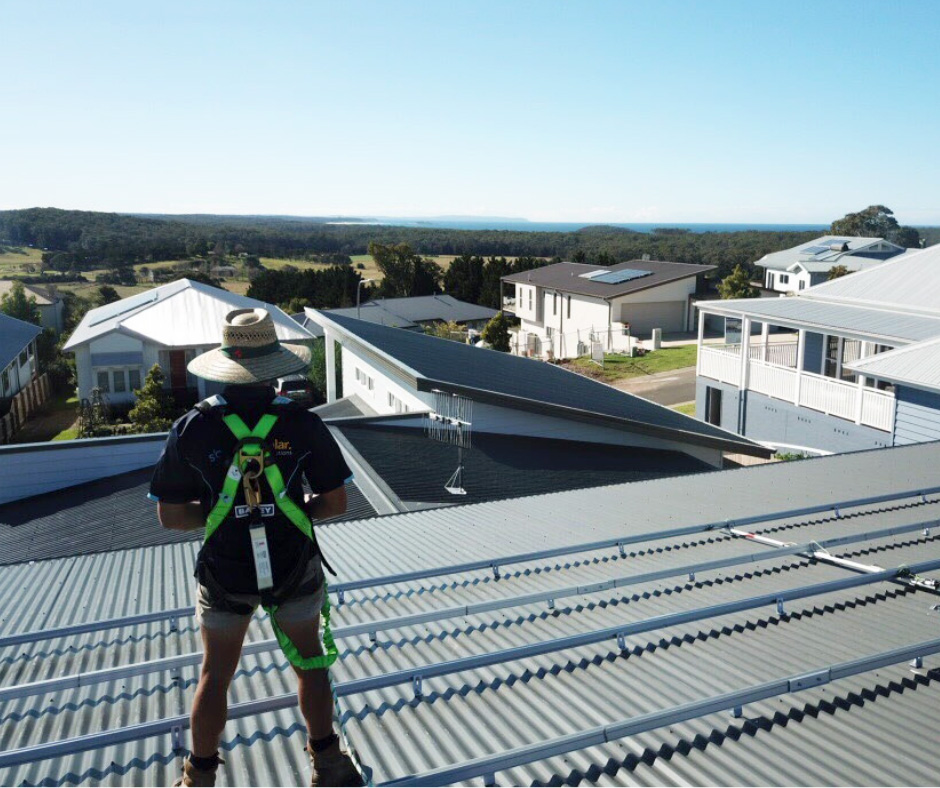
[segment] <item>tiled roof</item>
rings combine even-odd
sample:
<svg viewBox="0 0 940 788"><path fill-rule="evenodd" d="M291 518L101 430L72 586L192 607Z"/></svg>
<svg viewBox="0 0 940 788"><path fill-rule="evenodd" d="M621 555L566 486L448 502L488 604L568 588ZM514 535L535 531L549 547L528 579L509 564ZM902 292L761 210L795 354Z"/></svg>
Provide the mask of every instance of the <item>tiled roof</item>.
<svg viewBox="0 0 940 788"><path fill-rule="evenodd" d="M342 729L375 784L489 755L842 663L935 637L936 594L885 581L798 597L808 585L826 582L869 582L869 577L714 530L663 537L667 530L740 519L794 507L794 490L805 507L935 485L940 443L412 513L324 527L320 538L341 575L334 584L451 564L609 539L636 538L622 554L615 546L502 565L497 578L490 566L351 591L333 610L341 657L331 672ZM504 785L931 784L940 768L940 755L929 739L940 723L940 680L934 655L917 671L902 661L825 684L743 704L741 717L712 706L666 726L536 759L528 764L494 769L494 783ZM11 566L0 572L0 636L188 605L195 544L159 546ZM9 751L188 713L198 668L186 667L0 701L0 759ZM923 522L936 522L939 496L934 494L747 525L757 535L793 542L861 538L830 550L865 564L893 567L940 559L940 537L921 534ZM160 621L0 648L3 688L196 651L200 642L190 617L175 626ZM167 784L178 775L180 755L168 733L0 768L0 783L18 785ZM295 706L231 721L223 736L221 785L302 784L307 779L301 718ZM294 689L293 674L281 653L264 651L243 657L229 696L232 703L275 698ZM516 652L498 663L423 679L419 693L409 677L427 666L542 644L560 638L580 638L552 645L537 656ZM352 692L350 681L404 671L399 682L380 690ZM272 637L266 621L257 618L248 631L249 643ZM594 630L614 633L627 626L636 630L619 645L615 636L583 641ZM686 566L722 560L727 566L689 574ZM664 572L659 579L627 581L645 572ZM414 613L424 619L410 624L391 619ZM735 603L736 612L708 612L724 603ZM872 531L891 528L893 536L871 536ZM779 610L774 599L793 594ZM362 634L341 634L360 623Z"/></svg>
<svg viewBox="0 0 940 788"><path fill-rule="evenodd" d="M43 331L41 327L0 313L0 370L5 369L29 344L37 336Z"/></svg>
<svg viewBox="0 0 940 788"><path fill-rule="evenodd" d="M712 271L716 266L641 260L634 260L611 266L607 268L580 263L562 262L503 277L504 282L511 283L530 284L603 299L610 299ZM628 270L649 271L648 275L615 284L594 281L582 275L593 272L614 272Z"/></svg>
<svg viewBox="0 0 940 788"><path fill-rule="evenodd" d="M431 388L450 386L466 390L474 400L482 400L488 395L519 408L547 407L558 415L602 419L639 431L647 428L668 439L693 442L700 440L718 445L727 450L761 454L762 448L744 438L651 402L551 364L412 332L393 329L345 317L323 314L321 320L331 322L352 337L382 354L389 364L416 376L417 385Z"/></svg>

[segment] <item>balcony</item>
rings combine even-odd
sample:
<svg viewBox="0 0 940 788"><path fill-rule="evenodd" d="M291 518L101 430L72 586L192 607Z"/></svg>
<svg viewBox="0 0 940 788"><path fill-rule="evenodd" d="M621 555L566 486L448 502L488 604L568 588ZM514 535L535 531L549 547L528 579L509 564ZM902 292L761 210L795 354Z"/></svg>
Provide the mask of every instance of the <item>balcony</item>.
<svg viewBox="0 0 940 788"><path fill-rule="evenodd" d="M765 345L756 345L749 348L748 366L743 377L745 388L779 400L887 432L893 431L895 398L892 393L796 369L797 343L773 343ZM699 350L698 375L740 387L742 383L741 356L740 344L714 347L703 346Z"/></svg>

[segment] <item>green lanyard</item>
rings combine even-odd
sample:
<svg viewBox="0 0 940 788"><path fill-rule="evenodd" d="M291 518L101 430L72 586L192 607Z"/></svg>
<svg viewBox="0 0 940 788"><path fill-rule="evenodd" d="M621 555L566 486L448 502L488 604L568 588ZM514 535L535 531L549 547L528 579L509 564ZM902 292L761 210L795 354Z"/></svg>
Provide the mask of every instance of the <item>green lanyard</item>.
<svg viewBox="0 0 940 788"><path fill-rule="evenodd" d="M323 656L304 657L280 627L276 620L277 605L265 605L278 643L292 665L304 670L329 668L339 655L330 628L330 606L327 586L324 578L324 600L321 612L323 623L323 634L322 639L326 652ZM231 413L222 419L241 445L241 455L260 457L264 466L264 441L279 418L272 414L264 414L253 429L249 429L245 423L237 414ZM263 471L279 511L309 539L313 541L313 526L307 514L288 496L283 477L275 462L265 465ZM239 468L239 454L237 453L226 475L222 490L216 503L206 518L205 540L209 539L229 515L233 507L244 468Z"/></svg>

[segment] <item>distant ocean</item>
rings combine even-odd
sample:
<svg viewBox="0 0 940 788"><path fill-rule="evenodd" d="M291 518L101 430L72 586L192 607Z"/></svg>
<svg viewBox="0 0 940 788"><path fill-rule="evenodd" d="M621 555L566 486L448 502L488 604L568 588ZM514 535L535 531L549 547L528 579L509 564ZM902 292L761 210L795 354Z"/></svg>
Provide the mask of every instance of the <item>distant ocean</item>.
<svg viewBox="0 0 940 788"><path fill-rule="evenodd" d="M533 222L511 219L453 219L445 218L424 220L393 218L382 218L373 220L351 221L334 221L329 224L358 225L379 225L404 227L467 230L495 230L533 232L573 232L586 227L601 225L622 228L644 233L650 233L657 228L682 229L695 233L745 231L750 230L783 232L828 231L829 224L773 224L751 223L698 223L666 222L644 223L568 222Z"/></svg>

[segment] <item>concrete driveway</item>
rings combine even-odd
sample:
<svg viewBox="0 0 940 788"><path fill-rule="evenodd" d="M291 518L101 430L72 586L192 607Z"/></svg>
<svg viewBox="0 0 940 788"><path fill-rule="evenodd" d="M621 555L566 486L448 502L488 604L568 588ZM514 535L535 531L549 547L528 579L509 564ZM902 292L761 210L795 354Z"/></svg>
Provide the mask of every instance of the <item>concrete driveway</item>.
<svg viewBox="0 0 940 788"><path fill-rule="evenodd" d="M695 366L668 371L653 375L630 378L610 384L616 388L663 405L671 406L695 400Z"/></svg>

